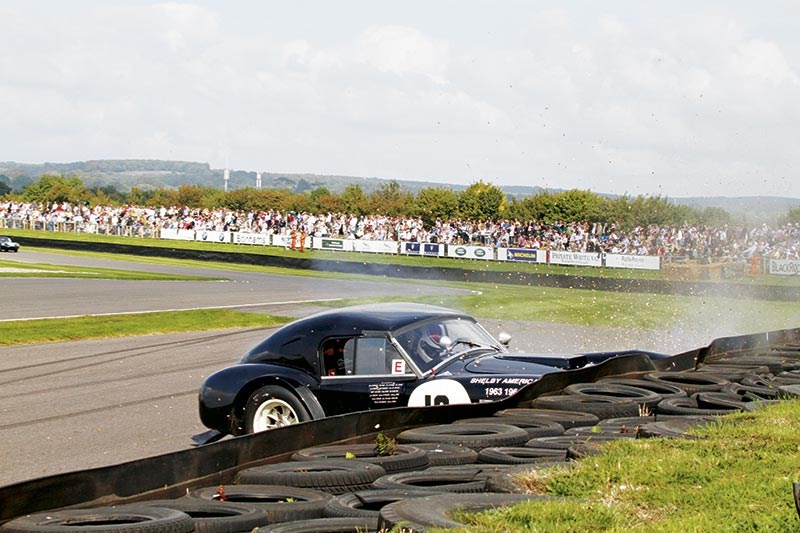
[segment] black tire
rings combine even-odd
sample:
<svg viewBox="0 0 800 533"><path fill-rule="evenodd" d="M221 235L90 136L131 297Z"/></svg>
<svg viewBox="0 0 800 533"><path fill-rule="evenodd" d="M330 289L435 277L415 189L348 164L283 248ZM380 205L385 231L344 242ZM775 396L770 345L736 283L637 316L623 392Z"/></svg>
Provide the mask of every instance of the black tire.
<svg viewBox="0 0 800 533"><path fill-rule="evenodd" d="M697 438L688 433L688 430L697 426L706 424L714 420L715 417L689 416L683 416L666 420L649 423L640 427L639 434L639 438L676 438L693 439Z"/></svg>
<svg viewBox="0 0 800 533"><path fill-rule="evenodd" d="M625 425L618 426L598 426L600 425L589 428L579 427L571 428L565 432L565 436L569 435L573 435L586 438L587 439L601 435L612 436L618 439L626 438L629 439L636 439L637 426L629 427Z"/></svg>
<svg viewBox="0 0 800 533"><path fill-rule="evenodd" d="M323 491L335 495L353 491L370 489L374 481L387 473L382 467L366 462L343 459L323 459L319 460L298 462L294 461L266 465L245 469L237 473L236 483L253 484L282 485L289 487L298 487Z"/></svg>
<svg viewBox="0 0 800 533"><path fill-rule="evenodd" d="M566 429L576 426L591 426L599 423L599 418L591 413L571 411L563 411L555 409L517 408L512 408L496 412L495 416L501 418L505 416L520 417L529 417L535 420L549 420L557 423Z"/></svg>
<svg viewBox="0 0 800 533"><path fill-rule="evenodd" d="M603 428L611 427L616 428L622 427L620 426L634 427L653 422L655 421L655 415L650 415L646 416L620 418L602 420L596 425Z"/></svg>
<svg viewBox="0 0 800 533"><path fill-rule="evenodd" d="M655 407L662 398L661 395L653 391L639 387L609 383L575 383L564 388L563 392L567 394L582 395L594 397L601 397L618 398L634 402L638 405L644 405L650 408Z"/></svg>
<svg viewBox="0 0 800 533"><path fill-rule="evenodd" d="M515 465L497 472L490 473L487 478L486 488L486 492L515 494L528 494L531 492L530 488L520 483L520 474L530 474L539 470L546 469L567 469L571 467L573 463L566 462L566 449L564 452L565 457L564 461L554 462L533 463L522 465Z"/></svg>
<svg viewBox="0 0 800 533"><path fill-rule="evenodd" d="M2 529L4 533L55 532L60 533L86 531L122 532L127 533L189 533L195 530L194 522L190 516L177 510L132 504L113 507L105 507L85 509L58 510L22 516L3 524Z"/></svg>
<svg viewBox="0 0 800 533"><path fill-rule="evenodd" d="M600 422L597 426L602 433L619 434L623 436L638 436L639 428L648 423L656 422L655 414L649 416L631 417L627 418L607 419Z"/></svg>
<svg viewBox="0 0 800 533"><path fill-rule="evenodd" d="M378 531L379 517L337 517L333 518L321 518L297 521L290 523L278 524L264 528L259 528L257 532L276 533L362 533Z"/></svg>
<svg viewBox="0 0 800 533"><path fill-rule="evenodd" d="M445 444L433 442L434 443L415 443L414 446L423 450L427 455L430 467L449 465L456 465L471 464L477 462L477 452L468 447L452 444Z"/></svg>
<svg viewBox="0 0 800 533"><path fill-rule="evenodd" d="M482 463L511 465L512 464L523 464L566 461L566 454L563 450L543 448L526 447L492 447L481 450L478 455L478 461Z"/></svg>
<svg viewBox="0 0 800 533"><path fill-rule="evenodd" d="M781 391L775 387L749 386L738 383L731 383L723 387L722 392L752 399L758 398L764 400L778 400L781 396Z"/></svg>
<svg viewBox="0 0 800 533"><path fill-rule="evenodd" d="M146 506L172 509L183 512L192 518L196 533L233 533L252 530L254 528L267 525L270 521L266 511L254 505L243 503L221 502L189 498L182 498L169 500L152 500L139 503Z"/></svg>
<svg viewBox="0 0 800 533"><path fill-rule="evenodd" d="M404 499L443 493L441 491L409 490L373 489L342 494L331 499L325 507L324 514L328 517L372 517L377 519L381 508L390 503Z"/></svg>
<svg viewBox="0 0 800 533"><path fill-rule="evenodd" d="M692 397L684 398L673 398L662 400L656 408L658 414L673 415L708 416L722 416L733 412L729 409L724 410L720 409L703 409L698 407L696 399Z"/></svg>
<svg viewBox="0 0 800 533"><path fill-rule="evenodd" d="M258 389L250 395L244 409L244 428L246 433L253 433L311 420L310 414L297 397L291 392L283 387L275 385L267 385Z"/></svg>
<svg viewBox="0 0 800 533"><path fill-rule="evenodd" d="M397 439L398 443L412 444L420 442L439 442L447 444L457 444L468 447L477 451L483 448L493 446L513 446L524 444L528 439L526 431L515 426L504 424L454 424L427 426L405 430L398 434Z"/></svg>
<svg viewBox="0 0 800 533"><path fill-rule="evenodd" d="M315 490L287 486L265 485L223 485L221 488L225 498L225 503L245 503L266 512L269 523L273 523L322 517L324 507L332 497L330 494ZM181 499L198 499L208 501L220 501L220 486L197 489Z"/></svg>
<svg viewBox="0 0 800 533"><path fill-rule="evenodd" d="M582 434L578 435L572 434L566 434L562 436L537 438L529 440L525 447L542 448L548 448L562 450L566 452L572 446L590 441L597 442L605 442L613 440L618 440L625 437L619 434L597 433L591 434Z"/></svg>
<svg viewBox="0 0 800 533"><path fill-rule="evenodd" d="M729 380L709 372L652 372L644 375L644 379L660 383L667 383L678 387L685 391L687 395L691 395L697 392L714 391L718 391L725 385L729 383Z"/></svg>
<svg viewBox="0 0 800 533"><path fill-rule="evenodd" d="M643 379L635 379L613 378L614 377L601 380L602 383L615 384L630 386L636 387L652 391L660 395L662 399L672 397L682 397L687 395L684 390L676 386L665 383L661 383Z"/></svg>
<svg viewBox="0 0 800 533"><path fill-rule="evenodd" d="M412 445L397 445L393 455L377 455L374 444L354 444L350 445L331 445L308 448L295 452L291 457L291 461L304 461L336 458L344 460L347 454L355 455L354 460L365 462L381 466L387 474L397 472L420 470L427 468L429 464L428 456L424 450Z"/></svg>
<svg viewBox="0 0 800 533"><path fill-rule="evenodd" d="M723 364L703 363L695 370L702 373L709 372L733 382L741 382L742 379L755 375L769 374L770 372L767 366L741 365L727 365Z"/></svg>
<svg viewBox="0 0 800 533"><path fill-rule="evenodd" d="M419 499L400 501L387 505L382 509L379 527L388 529L398 526L406 533L420 532L436 528L462 528L467 525L456 521L451 518L456 511L475 512L506 506L515 505L521 502L546 498L541 496L514 494L485 493L483 494L461 494L457 495L447 494L428 496Z"/></svg>
<svg viewBox="0 0 800 533"><path fill-rule="evenodd" d="M800 362L797 357L797 353L789 356L766 354L762 356L728 356L725 358L714 359L713 363L722 363L728 365L733 365L738 364L752 366L756 365L768 367L770 373L776 374L780 372L794 370L800 368Z"/></svg>
<svg viewBox="0 0 800 533"><path fill-rule="evenodd" d="M568 460L573 461L600 454L602 451L602 443L594 441L588 441L583 443L577 444L568 448L567 455Z"/></svg>
<svg viewBox="0 0 800 533"><path fill-rule="evenodd" d="M638 416L640 411L639 406L635 403L624 399L608 397L597 397L585 395L578 395L562 394L564 395L543 396L532 400L531 404L533 408L551 409L563 411L576 411L585 412L595 415L598 419L617 418L623 417Z"/></svg>
<svg viewBox="0 0 800 533"><path fill-rule="evenodd" d="M529 417L515 417L510 415L499 417L484 417L456 420L454 424L480 424L484 423L495 424L499 423L511 425L518 427L526 431L528 438L533 438L541 436L551 436L563 434L565 428L556 422L547 420L535 420Z"/></svg>
<svg viewBox="0 0 800 533"><path fill-rule="evenodd" d="M781 372L776 375L774 375L771 381L777 385L789 385L800 384L800 375L793 372Z"/></svg>
<svg viewBox="0 0 800 533"><path fill-rule="evenodd" d="M463 493L475 493L485 491L487 475L478 468L445 470L441 469L429 469L425 471L398 473L384 476L375 481L373 485L374 489L403 490L416 490Z"/></svg>
<svg viewBox="0 0 800 533"><path fill-rule="evenodd" d="M766 400L762 399L754 400L747 397L725 392L707 392L703 393L696 393L695 398L699 408L712 409L729 409L732 411L752 411L761 406L777 402L777 400Z"/></svg>

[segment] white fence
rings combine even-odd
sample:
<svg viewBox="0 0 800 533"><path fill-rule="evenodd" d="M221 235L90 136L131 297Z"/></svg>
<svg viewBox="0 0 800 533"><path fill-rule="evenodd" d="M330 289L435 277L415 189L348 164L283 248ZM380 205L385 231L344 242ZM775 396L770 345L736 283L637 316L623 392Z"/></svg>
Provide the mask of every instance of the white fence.
<svg viewBox="0 0 800 533"><path fill-rule="evenodd" d="M469 259L478 260L522 262L565 265L657 270L661 269L661 258L657 256L645 256L593 253L586 253L517 248L496 248L484 246L456 245L449 245L438 243L379 241L306 236L301 246L299 234L256 234L240 232L225 232L198 230L172 230L161 230L160 238L168 239L228 243L247 245L276 246L295 249L313 249L333 251L410 255Z"/></svg>

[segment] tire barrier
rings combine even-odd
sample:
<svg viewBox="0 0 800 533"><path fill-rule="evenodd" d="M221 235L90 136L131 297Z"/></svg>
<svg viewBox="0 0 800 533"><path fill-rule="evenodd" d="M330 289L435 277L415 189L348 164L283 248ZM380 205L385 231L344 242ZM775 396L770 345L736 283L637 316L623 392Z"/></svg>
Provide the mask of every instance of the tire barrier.
<svg viewBox="0 0 800 533"><path fill-rule="evenodd" d="M272 522L266 509L246 503L237 503L226 501L213 501L191 498L182 498L178 499L169 499L145 501L139 505L171 509L182 512L191 517L194 523L194 532L199 533L227 533L237 531L249 531L257 527L264 526Z"/></svg>
<svg viewBox="0 0 800 533"><path fill-rule="evenodd" d="M353 491L370 489L375 480L386 474L385 470L380 466L370 463L345 459L321 459L310 461L277 463L241 470L236 479L236 483L251 484L257 484L280 485L325 491L335 495Z"/></svg>
<svg viewBox="0 0 800 533"><path fill-rule="evenodd" d="M196 489L179 500L197 500L205 502L215 502L225 504L238 504L245 503L258 509L267 515L268 523L273 523L312 518L322 517L325 506L332 497L329 493L313 490L287 486L265 485L222 485Z"/></svg>
<svg viewBox="0 0 800 533"><path fill-rule="evenodd" d="M499 411L494 415L497 417L503 417L507 416L516 417L530 417L535 420L548 420L557 423L565 429L568 429L575 426L590 426L595 424L599 421L598 417L590 413L571 411L562 411L554 409L514 408Z"/></svg>
<svg viewBox="0 0 800 533"><path fill-rule="evenodd" d="M416 443L414 446L421 449L426 453L430 466L460 465L465 464L471 464L477 462L477 452L467 447L461 445L440 443L432 442L434 443Z"/></svg>
<svg viewBox="0 0 800 533"><path fill-rule="evenodd" d="M746 348L739 366L735 357L720 357L721 349L733 341L725 339L717 353L711 347L666 362L660 371L645 367L640 357L546 377L509 399L493 404L401 409L359 413L297 425L208 445L200 448L83 473L60 475L0 488L1 531L66 531L96 530L99 523L106 531L232 531L257 529L261 531L371 531L400 523L414 531L457 524L447 513L456 508L469 512L541 498L525 494L516 480L520 472L563 466L600 452L608 441L657 437L693 439L690 429L732 412L753 410L781 399L800 395L800 370L791 370L799 350ZM134 491L121 484L124 472L134 487L139 476L153 475L153 461L180 472L185 458L197 462L196 469L212 460L218 470L173 485L167 490ZM368 442L378 420L398 440L393 455L380 456ZM17 502L33 499L73 508L19 513ZM60 495L62 490L92 496L81 504L62 496L55 501L48 492ZM114 492L101 499L96 491L103 481ZM244 450L252 454L250 461L231 463L232 458L243 457ZM97 501L113 501L114 507L92 506ZM743 344L757 344L764 339L747 338Z"/></svg>
<svg viewBox="0 0 800 533"><path fill-rule="evenodd" d="M377 465L383 468L387 474L398 472L421 470L427 468L429 464L428 453L419 447L408 445L396 445L391 455L380 455L373 444L353 444L351 445L333 445L307 448L294 453L290 459L294 461L302 461L338 458L342 459L349 458Z"/></svg>
<svg viewBox="0 0 800 533"><path fill-rule="evenodd" d="M51 532L60 533L79 530L88 531L102 531L110 533L131 533L135 532L148 533L192 533L195 529L195 524L190 516L177 510L144 506L129 505L112 508L99 508L75 510L64 510L23 516L4 524L2 530L9 533Z"/></svg>
<svg viewBox="0 0 800 533"><path fill-rule="evenodd" d="M485 494L453 495L446 494L433 496L427 496L419 499L400 501L389 505L382 509L380 526L388 529L397 526L407 533L424 531L434 528L451 528L466 527L466 524L458 522L450 517L457 511L476 512L516 504L521 502L542 499L542 496L506 494L484 493Z"/></svg>
<svg viewBox="0 0 800 533"><path fill-rule="evenodd" d="M513 425L526 431L528 438L533 438L541 436L553 436L562 434L566 428L556 422L543 419L536 419L532 417L518 417L511 415L506 416L500 416L475 418L467 419L460 419L453 422L455 424L495 424L499 423Z"/></svg>
<svg viewBox="0 0 800 533"><path fill-rule="evenodd" d="M412 444L420 442L426 443L437 442L461 445L476 450L492 446L512 446L525 443L528 439L528 433L523 429L509 424L493 423L476 424L462 424L430 426L411 429L401 432L397 437L398 443Z"/></svg>

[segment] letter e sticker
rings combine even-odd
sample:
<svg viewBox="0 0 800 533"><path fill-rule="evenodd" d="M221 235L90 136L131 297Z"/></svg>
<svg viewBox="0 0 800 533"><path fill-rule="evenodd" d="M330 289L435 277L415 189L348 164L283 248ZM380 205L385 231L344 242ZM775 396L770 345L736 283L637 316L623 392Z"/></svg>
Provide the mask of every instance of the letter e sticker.
<svg viewBox="0 0 800 533"><path fill-rule="evenodd" d="M406 370L406 364L405 360L401 359L392 359L391 364L391 373L394 375L400 375L405 374Z"/></svg>

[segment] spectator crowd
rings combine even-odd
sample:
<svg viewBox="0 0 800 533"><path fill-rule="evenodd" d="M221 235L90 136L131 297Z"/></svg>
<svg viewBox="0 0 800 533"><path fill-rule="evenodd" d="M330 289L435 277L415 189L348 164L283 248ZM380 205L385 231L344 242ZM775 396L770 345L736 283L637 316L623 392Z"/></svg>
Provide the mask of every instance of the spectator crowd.
<svg viewBox="0 0 800 533"><path fill-rule="evenodd" d="M646 255L720 261L746 261L756 256L780 259L800 259L800 224L789 223L779 226L764 224L711 227L685 224L678 226L646 225L625 231L615 225L589 222L568 222L549 224L539 221L495 220L439 220L428 226L419 218L372 215L359 216L337 213L322 214L269 211L245 212L222 209L196 209L185 207L91 206L80 204L57 203L47 206L32 203L0 202L0 227L86 232L155 237L164 229L223 231L286 235L297 232L316 237L386 241L402 241L603 253Z"/></svg>

